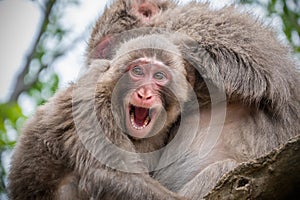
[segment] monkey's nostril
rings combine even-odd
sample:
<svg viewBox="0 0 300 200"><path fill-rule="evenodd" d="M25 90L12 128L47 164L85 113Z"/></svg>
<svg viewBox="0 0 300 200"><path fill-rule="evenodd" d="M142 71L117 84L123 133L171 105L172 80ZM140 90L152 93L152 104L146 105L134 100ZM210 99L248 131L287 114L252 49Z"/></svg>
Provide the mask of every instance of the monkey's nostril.
<svg viewBox="0 0 300 200"><path fill-rule="evenodd" d="M142 95L138 93L137 94L138 98L142 100L149 100L153 97L150 95L151 96Z"/></svg>
<svg viewBox="0 0 300 200"><path fill-rule="evenodd" d="M138 93L137 96L138 94L138 98L143 99L143 96L142 95Z"/></svg>

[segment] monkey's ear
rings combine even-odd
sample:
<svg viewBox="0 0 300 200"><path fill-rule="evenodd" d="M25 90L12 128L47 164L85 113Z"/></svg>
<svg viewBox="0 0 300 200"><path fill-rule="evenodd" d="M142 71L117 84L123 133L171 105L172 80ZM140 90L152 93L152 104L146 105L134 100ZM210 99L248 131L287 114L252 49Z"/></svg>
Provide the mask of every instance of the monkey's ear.
<svg viewBox="0 0 300 200"><path fill-rule="evenodd" d="M114 41L112 36L108 35L104 37L103 37L97 45L92 51L92 53L91 57L95 59L110 59L113 53L112 53L114 46L115 43L112 41Z"/></svg>
<svg viewBox="0 0 300 200"><path fill-rule="evenodd" d="M159 13L162 8L160 5L161 3L162 5L162 0L129 0L130 9L133 15L134 15L144 23L148 23L149 20L154 16Z"/></svg>

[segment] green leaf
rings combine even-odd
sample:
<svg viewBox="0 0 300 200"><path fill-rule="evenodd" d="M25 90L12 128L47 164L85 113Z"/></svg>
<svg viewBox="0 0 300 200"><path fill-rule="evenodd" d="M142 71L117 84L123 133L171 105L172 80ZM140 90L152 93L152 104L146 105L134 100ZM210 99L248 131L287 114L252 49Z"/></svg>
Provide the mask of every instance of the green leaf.
<svg viewBox="0 0 300 200"><path fill-rule="evenodd" d="M17 103L4 103L0 104L0 122L4 123L5 119L7 119L14 123L21 117L25 117L24 116L20 107Z"/></svg>

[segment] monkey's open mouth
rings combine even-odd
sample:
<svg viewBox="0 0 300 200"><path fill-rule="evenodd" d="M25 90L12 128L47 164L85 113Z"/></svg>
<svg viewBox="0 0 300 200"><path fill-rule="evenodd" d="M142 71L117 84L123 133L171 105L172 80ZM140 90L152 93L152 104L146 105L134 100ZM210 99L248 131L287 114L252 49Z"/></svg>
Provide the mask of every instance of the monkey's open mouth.
<svg viewBox="0 0 300 200"><path fill-rule="evenodd" d="M151 109L149 108L138 107L133 105L130 105L129 111L130 113L130 118L131 124L136 130L140 130L144 128L150 123L151 119Z"/></svg>

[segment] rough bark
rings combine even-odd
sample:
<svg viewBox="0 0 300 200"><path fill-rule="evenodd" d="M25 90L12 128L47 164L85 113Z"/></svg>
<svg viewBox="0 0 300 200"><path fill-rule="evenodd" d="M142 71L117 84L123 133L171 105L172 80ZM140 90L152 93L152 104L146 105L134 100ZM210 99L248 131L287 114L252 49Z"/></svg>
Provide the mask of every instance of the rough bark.
<svg viewBox="0 0 300 200"><path fill-rule="evenodd" d="M300 134L296 138L292 139L282 147L273 151L266 156L260 158L240 165L232 171L222 177L222 178L217 185L204 199L211 200L219 199L220 200L224 199L228 200L233 199L246 200L253 199L272 199L276 200L281 199L300 199Z"/></svg>

